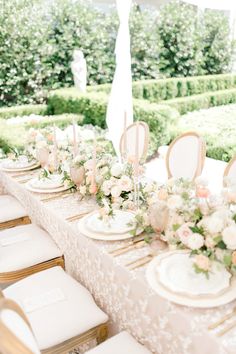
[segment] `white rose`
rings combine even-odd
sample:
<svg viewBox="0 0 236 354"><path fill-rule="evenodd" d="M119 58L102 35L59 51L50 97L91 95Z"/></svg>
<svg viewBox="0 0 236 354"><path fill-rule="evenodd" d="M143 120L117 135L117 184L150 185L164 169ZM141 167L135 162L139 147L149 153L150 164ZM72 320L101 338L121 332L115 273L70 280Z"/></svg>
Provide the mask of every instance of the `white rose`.
<svg viewBox="0 0 236 354"><path fill-rule="evenodd" d="M181 197L177 195L174 195L172 196L168 199L167 204L170 209L180 209L182 207L183 203L182 199Z"/></svg>
<svg viewBox="0 0 236 354"><path fill-rule="evenodd" d="M208 218L207 219L205 225L209 233L214 234L220 233L223 230L224 226L224 221L220 218L216 216L212 216Z"/></svg>
<svg viewBox="0 0 236 354"><path fill-rule="evenodd" d="M189 236L188 241L188 247L193 250L196 250L201 248L204 244L204 240L203 236L197 233L193 233L193 234Z"/></svg>
<svg viewBox="0 0 236 354"><path fill-rule="evenodd" d="M110 171L112 176L116 177L120 177L120 176L122 173L122 165L118 163L114 163L116 164L113 164Z"/></svg>
<svg viewBox="0 0 236 354"><path fill-rule="evenodd" d="M223 240L226 245L228 249L233 250L235 250L236 248L236 225L232 225L232 226L227 227L223 230L222 234Z"/></svg>
<svg viewBox="0 0 236 354"><path fill-rule="evenodd" d="M107 180L103 182L102 189L103 193L107 196L111 193L112 183L110 180Z"/></svg>
<svg viewBox="0 0 236 354"><path fill-rule="evenodd" d="M133 186L131 178L125 175L123 176L122 176L119 182L119 185L122 191L128 192L131 191Z"/></svg>
<svg viewBox="0 0 236 354"><path fill-rule="evenodd" d="M115 186L111 188L111 193L112 197L117 198L119 197L122 191L120 187L119 186Z"/></svg>

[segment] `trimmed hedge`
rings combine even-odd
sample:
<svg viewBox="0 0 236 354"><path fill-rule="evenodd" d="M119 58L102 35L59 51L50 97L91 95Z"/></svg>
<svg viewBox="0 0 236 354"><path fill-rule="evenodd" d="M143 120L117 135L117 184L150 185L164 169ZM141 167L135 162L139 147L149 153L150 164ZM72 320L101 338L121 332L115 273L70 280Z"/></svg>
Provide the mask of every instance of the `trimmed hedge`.
<svg viewBox="0 0 236 354"><path fill-rule="evenodd" d="M209 92L234 88L236 87L236 74L224 74L222 75L212 75L189 77L174 78L153 80L146 80L133 82L133 96L136 98L141 99L143 98L155 103L158 102L176 98L189 96L196 95L204 93ZM103 85L99 85L93 86L88 88L88 92L102 92L109 93L111 89L111 84L105 84Z"/></svg>
<svg viewBox="0 0 236 354"><path fill-rule="evenodd" d="M17 106L0 108L0 118L8 119L9 118L17 116L21 116L33 114L40 115L45 115L47 107L45 104L40 104L36 105L21 105Z"/></svg>
<svg viewBox="0 0 236 354"><path fill-rule="evenodd" d="M161 102L166 104L178 110L180 114L184 114L196 110L217 106L230 104L236 102L236 88L233 89L223 90L212 92L207 92L203 94L195 95L188 97L178 98L165 101Z"/></svg>
<svg viewBox="0 0 236 354"><path fill-rule="evenodd" d="M48 114L61 114L65 112L83 114L84 116L83 124L90 124L97 125L103 128L106 126L105 118L108 100L108 96L104 93L89 92L86 94L80 94L74 87L69 89L62 89L54 91L51 94L48 98ZM169 143L170 137L170 126L177 123L179 116L178 112L176 110L165 105L160 105L143 100L133 99L134 118L135 120L139 119L145 121L149 126L151 133L151 144L155 144L156 148L161 145Z"/></svg>

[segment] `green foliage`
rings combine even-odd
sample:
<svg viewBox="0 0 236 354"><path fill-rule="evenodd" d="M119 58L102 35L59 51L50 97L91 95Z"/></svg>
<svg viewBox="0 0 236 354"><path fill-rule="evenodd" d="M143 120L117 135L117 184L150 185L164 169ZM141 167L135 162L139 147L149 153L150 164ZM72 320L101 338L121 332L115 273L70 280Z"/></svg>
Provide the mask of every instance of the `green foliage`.
<svg viewBox="0 0 236 354"><path fill-rule="evenodd" d="M44 101L48 90L71 86L73 82L70 66L73 50L78 47L85 53L88 69L88 81L89 85L108 83L112 81L115 68L115 57L114 52L118 23L116 9L103 13L89 3L81 0L56 0L52 1L40 0L0 0L0 54L0 106L30 103L40 103ZM168 4L162 8L159 15L156 11L144 10L134 5L131 12L130 21L132 65L133 80L154 79L160 77L160 72L165 76L178 76L194 75L204 73L219 73L227 71L232 55L232 44L229 38L228 24L224 16L220 16L210 13L197 19L197 15L191 6L176 1ZM202 86L196 87L196 82L182 82L176 86L175 81L168 81L164 84L161 80L159 84L149 87L134 86L134 93L136 98L147 98L155 102L176 97L205 92L204 81ZM103 90L108 91L110 86L104 85Z"/></svg>
<svg viewBox="0 0 236 354"><path fill-rule="evenodd" d="M46 112L47 107L46 104L40 104L36 105L22 105L18 106L6 107L0 108L0 118L5 118L5 119L17 116L21 116L33 114L40 115L44 115Z"/></svg>
<svg viewBox="0 0 236 354"><path fill-rule="evenodd" d="M184 97L163 101L164 103L178 110L180 114L184 114L191 111L198 110L215 106L225 105L236 102L236 88L232 89L224 90L213 92L207 92L203 94L195 95L187 97Z"/></svg>
<svg viewBox="0 0 236 354"><path fill-rule="evenodd" d="M105 93L92 92L85 94L79 94L77 90L73 88L68 89L61 89L52 92L48 99L48 113L53 114L61 114L65 112L83 114L84 116L83 124L90 124L97 125L101 127L105 127L105 120L108 97ZM134 118L145 121L149 126L151 133L151 147L153 152L157 151L158 146L165 144L170 140L170 126L175 123L176 123L179 116L177 111L165 105L159 105L143 100L134 99L133 102L134 114Z"/></svg>
<svg viewBox="0 0 236 354"><path fill-rule="evenodd" d="M210 75L190 77L170 78L166 79L152 80L145 80L141 81L133 82L133 93L134 97L139 98L143 98L153 102L158 102L163 100L167 100L179 97L183 97L188 96L195 95L210 91L214 91L236 87L236 74L223 74L221 75ZM108 85L101 85L100 91L108 92ZM98 91L99 86L94 89Z"/></svg>
<svg viewBox="0 0 236 354"><path fill-rule="evenodd" d="M205 138L207 146L207 156L218 160L222 160L228 162L236 153L236 143L235 139L236 133L236 127L235 123L236 117L236 105L229 105L227 106L217 107L205 110L198 111L186 114L181 117L178 124L172 132L171 140L178 135L187 131L195 130Z"/></svg>
<svg viewBox="0 0 236 354"><path fill-rule="evenodd" d="M201 67L202 55L200 43L201 40L198 33L197 18L197 14L193 7L180 1L172 1L167 4L161 9L157 27L158 38L160 45L159 63L160 72L167 76L175 77L182 76L191 76L201 74Z"/></svg>
<svg viewBox="0 0 236 354"><path fill-rule="evenodd" d="M230 30L229 19L226 15L219 11L215 10L209 10L204 13L203 18L202 34L203 44L202 42L203 48L202 50L203 54L203 61L202 66L205 73L213 74L217 74L225 72L229 69L231 62L233 46L233 43L230 39Z"/></svg>

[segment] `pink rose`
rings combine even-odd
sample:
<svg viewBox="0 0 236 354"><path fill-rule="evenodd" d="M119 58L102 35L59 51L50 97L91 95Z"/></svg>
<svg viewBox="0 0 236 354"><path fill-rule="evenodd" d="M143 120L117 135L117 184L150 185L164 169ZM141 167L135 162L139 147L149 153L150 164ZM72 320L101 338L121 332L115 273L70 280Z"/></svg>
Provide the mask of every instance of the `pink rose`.
<svg viewBox="0 0 236 354"><path fill-rule="evenodd" d="M186 223L181 226L180 227L176 232L176 234L179 238L182 243L187 246L188 244L189 237L193 234L193 233L189 227L189 225L190 224Z"/></svg>
<svg viewBox="0 0 236 354"><path fill-rule="evenodd" d="M89 193L92 194L96 194L97 192L97 188L96 184L92 184L89 188Z"/></svg>
<svg viewBox="0 0 236 354"><path fill-rule="evenodd" d="M208 198L210 194L210 192L208 188L204 187L198 187L196 191L196 196L199 198Z"/></svg>
<svg viewBox="0 0 236 354"><path fill-rule="evenodd" d="M194 261L198 268L199 268L204 271L209 271L210 267L210 262L209 258L201 254L195 257Z"/></svg>
<svg viewBox="0 0 236 354"><path fill-rule="evenodd" d="M168 194L166 190L164 189L160 189L158 192L158 198L161 200L167 200L168 196Z"/></svg>

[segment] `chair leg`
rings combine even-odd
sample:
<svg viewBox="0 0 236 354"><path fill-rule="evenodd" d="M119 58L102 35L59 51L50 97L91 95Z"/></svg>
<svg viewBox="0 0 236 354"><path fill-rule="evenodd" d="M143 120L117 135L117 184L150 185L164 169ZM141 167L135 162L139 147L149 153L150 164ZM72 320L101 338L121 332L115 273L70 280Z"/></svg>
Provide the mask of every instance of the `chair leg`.
<svg viewBox="0 0 236 354"><path fill-rule="evenodd" d="M97 330L97 334L96 341L97 339L97 344L99 344L103 342L107 339L108 335L108 328L107 324L106 324L99 326L99 328Z"/></svg>

